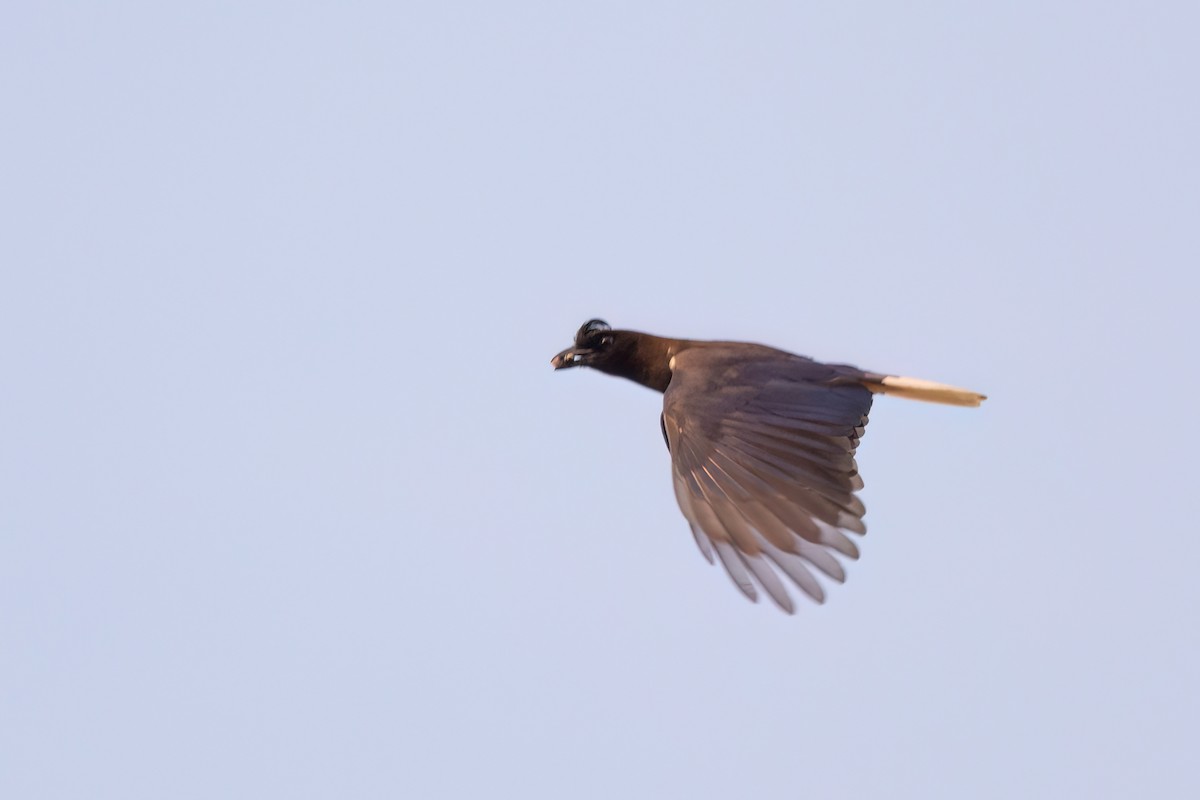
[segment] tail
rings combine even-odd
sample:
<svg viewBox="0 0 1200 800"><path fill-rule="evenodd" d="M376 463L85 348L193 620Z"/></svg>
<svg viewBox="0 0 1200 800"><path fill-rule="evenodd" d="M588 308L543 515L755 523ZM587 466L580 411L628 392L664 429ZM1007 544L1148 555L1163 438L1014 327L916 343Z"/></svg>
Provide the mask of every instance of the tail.
<svg viewBox="0 0 1200 800"><path fill-rule="evenodd" d="M898 376L887 376L875 373L866 373L861 382L871 391L905 398L968 407L977 407L986 399L985 395L962 388L920 379Z"/></svg>

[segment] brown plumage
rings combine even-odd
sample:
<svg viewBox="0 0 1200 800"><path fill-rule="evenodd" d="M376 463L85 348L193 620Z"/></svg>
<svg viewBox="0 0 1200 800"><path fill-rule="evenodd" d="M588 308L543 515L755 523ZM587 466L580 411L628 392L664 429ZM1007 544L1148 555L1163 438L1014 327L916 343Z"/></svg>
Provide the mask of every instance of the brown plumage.
<svg viewBox="0 0 1200 800"><path fill-rule="evenodd" d="M846 576L835 554L856 559L859 548L849 534L864 535L864 507L854 492L862 488L854 456L866 424L874 392L958 405L978 406L985 396L967 390L926 381L863 371L849 365L827 364L758 344L665 338L633 331L613 330L601 320L590 320L578 330L573 344L550 361L556 370L585 365L665 393L661 426L671 455L675 495L703 555L711 562L717 557L741 591L756 602L758 585L788 614L795 610L780 572L818 603L825 597L813 569L840 583Z"/></svg>

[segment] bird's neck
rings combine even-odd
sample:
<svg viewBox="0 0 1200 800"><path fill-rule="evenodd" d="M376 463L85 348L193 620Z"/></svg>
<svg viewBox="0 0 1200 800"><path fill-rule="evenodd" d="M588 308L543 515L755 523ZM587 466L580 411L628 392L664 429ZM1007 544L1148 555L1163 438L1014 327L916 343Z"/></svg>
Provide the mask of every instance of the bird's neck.
<svg viewBox="0 0 1200 800"><path fill-rule="evenodd" d="M687 345L685 341L637 333L619 342L623 357L602 365L596 365L600 370L612 375L628 379L659 392L665 392L671 380L671 373L670 361L675 354Z"/></svg>

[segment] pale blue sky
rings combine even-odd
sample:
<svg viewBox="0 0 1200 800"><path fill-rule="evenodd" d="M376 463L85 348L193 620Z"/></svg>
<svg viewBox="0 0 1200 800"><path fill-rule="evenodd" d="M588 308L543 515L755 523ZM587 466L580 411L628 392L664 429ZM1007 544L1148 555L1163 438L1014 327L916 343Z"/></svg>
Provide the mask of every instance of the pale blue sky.
<svg viewBox="0 0 1200 800"><path fill-rule="evenodd" d="M1192 3L642 3L21 3L5 9L0 31L0 796L7 798L633 798L678 797L1096 798L1200 796L1200 631L1195 481L1197 376L1192 336L1200 261L1200 13ZM824 359L964 385L992 396L979 411L878 399L860 452L870 532L847 583L791 618L745 601L698 553L672 495L657 394L592 372L552 373L548 360L589 316L661 334L761 341Z"/></svg>

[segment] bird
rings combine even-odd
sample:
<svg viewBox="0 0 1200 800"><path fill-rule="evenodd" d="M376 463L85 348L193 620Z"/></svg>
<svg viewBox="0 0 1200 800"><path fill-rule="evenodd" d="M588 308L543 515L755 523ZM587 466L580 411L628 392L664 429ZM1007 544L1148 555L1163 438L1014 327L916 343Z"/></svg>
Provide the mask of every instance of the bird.
<svg viewBox="0 0 1200 800"><path fill-rule="evenodd" d="M670 455L675 498L702 555L711 564L718 559L738 589L754 603L762 590L783 611L792 615L796 609L784 577L814 602L823 603L826 595L817 573L840 584L846 580L841 557L854 561L860 556L856 538L865 534L865 507L856 493L863 487L855 459L875 393L972 408L982 404L985 394L931 381L862 370L847 364L826 363L761 344L662 337L631 330L615 330L602 319L590 319L577 330L573 344L550 359L555 371L583 366L629 380L664 394L660 428Z"/></svg>

